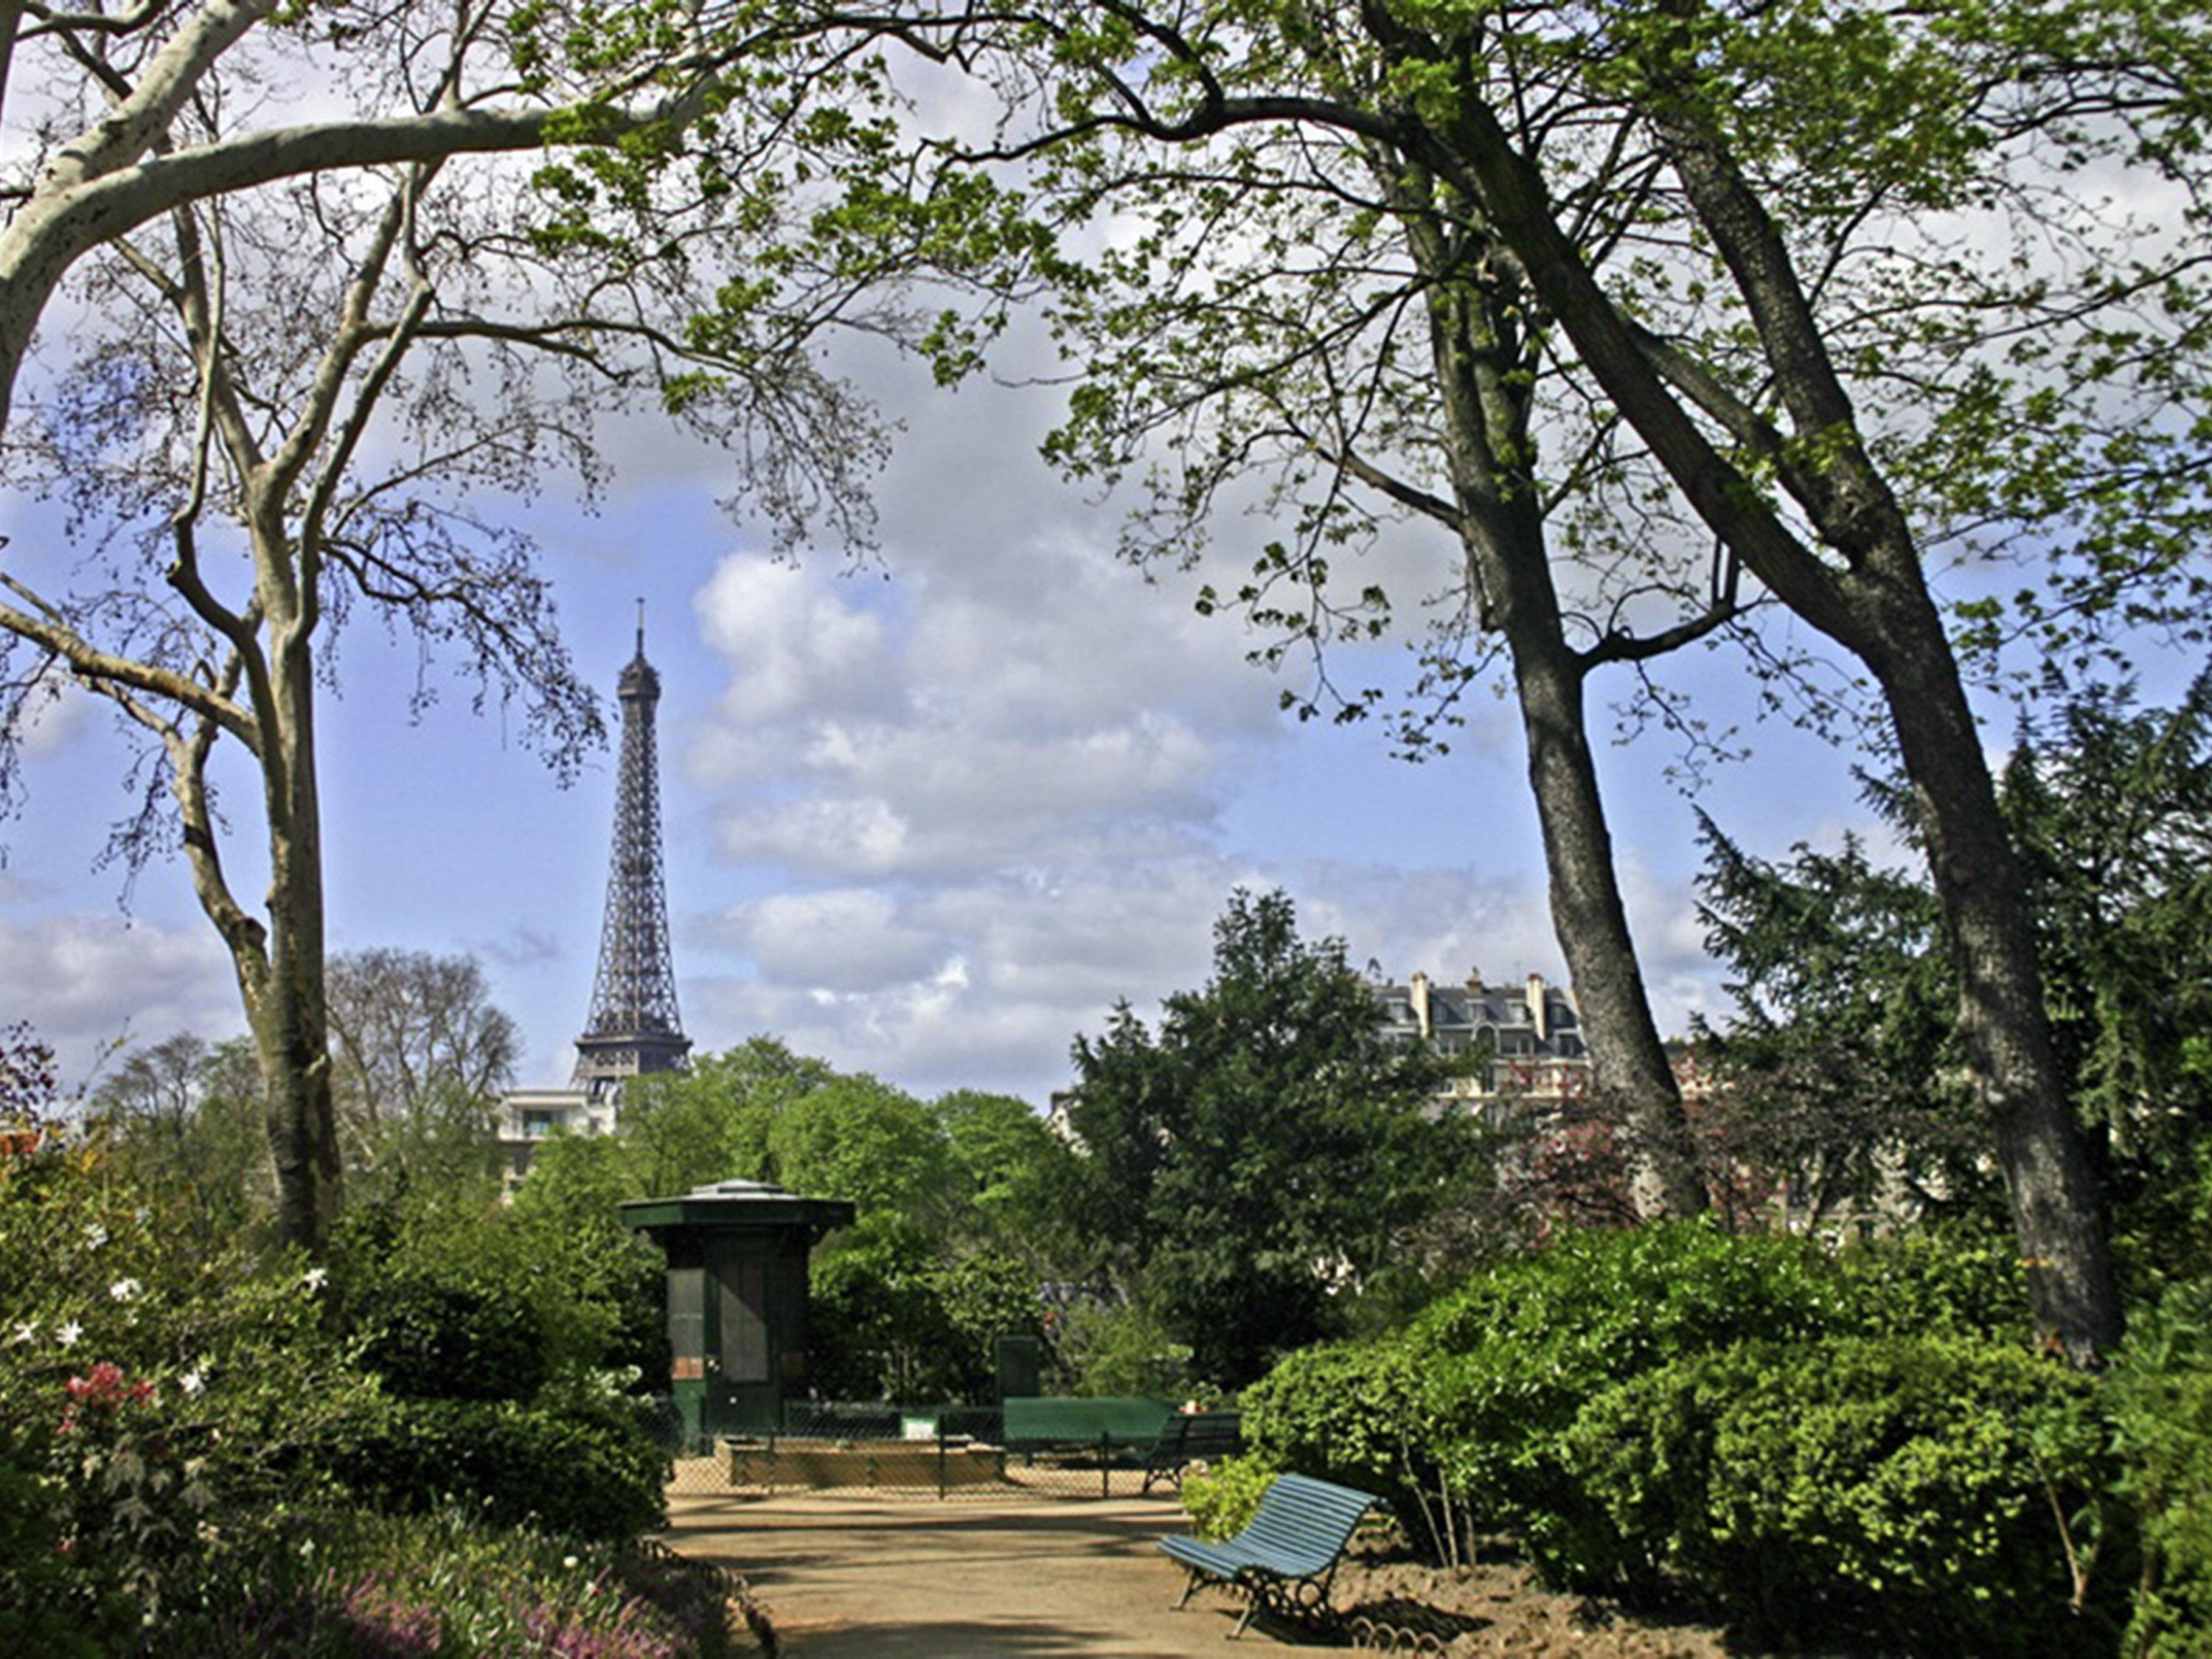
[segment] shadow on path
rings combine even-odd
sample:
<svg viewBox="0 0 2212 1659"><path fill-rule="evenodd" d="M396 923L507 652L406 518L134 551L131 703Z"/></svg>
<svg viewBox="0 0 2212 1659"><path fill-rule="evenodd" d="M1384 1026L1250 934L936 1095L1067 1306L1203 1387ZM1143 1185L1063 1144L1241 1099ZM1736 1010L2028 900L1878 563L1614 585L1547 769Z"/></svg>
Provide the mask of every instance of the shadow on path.
<svg viewBox="0 0 2212 1659"><path fill-rule="evenodd" d="M1183 1516L1171 1498L946 1504L841 1494L790 1494L743 1502L719 1495L674 1494L665 1541L682 1554L726 1564L746 1578L768 1611L790 1659L899 1659L970 1655L988 1659L1058 1659L1061 1656L1121 1656L1124 1659L1224 1659L1223 1644L1239 1607L1232 1597L1207 1592L1176 1612L1184 1577L1155 1545L1159 1535L1182 1529ZM1256 1626L1237 1647L1263 1650L1297 1634Z"/></svg>

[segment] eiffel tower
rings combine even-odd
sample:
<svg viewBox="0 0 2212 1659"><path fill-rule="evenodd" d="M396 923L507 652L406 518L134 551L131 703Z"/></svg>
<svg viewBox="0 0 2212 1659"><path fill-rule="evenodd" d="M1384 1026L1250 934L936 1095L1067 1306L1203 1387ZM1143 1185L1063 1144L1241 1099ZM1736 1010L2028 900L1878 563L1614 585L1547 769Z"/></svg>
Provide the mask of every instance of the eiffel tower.
<svg viewBox="0 0 2212 1659"><path fill-rule="evenodd" d="M612 1105L626 1077L684 1069L691 1042L682 1031L672 969L662 861L654 718L660 690L659 677L644 655L643 600L640 599L636 654L621 673L617 686L623 726L614 840L595 981L585 1032L578 1040L574 1086Z"/></svg>

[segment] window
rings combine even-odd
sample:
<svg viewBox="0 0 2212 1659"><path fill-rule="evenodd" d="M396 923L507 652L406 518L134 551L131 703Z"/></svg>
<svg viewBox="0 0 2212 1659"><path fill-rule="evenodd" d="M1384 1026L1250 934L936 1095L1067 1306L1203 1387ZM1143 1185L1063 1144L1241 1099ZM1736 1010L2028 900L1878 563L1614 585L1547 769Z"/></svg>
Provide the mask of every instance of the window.
<svg viewBox="0 0 2212 1659"><path fill-rule="evenodd" d="M763 1264L757 1260L725 1262L720 1267L721 1367L725 1380L732 1382L763 1382L769 1380L766 1314L766 1275Z"/></svg>
<svg viewBox="0 0 2212 1659"><path fill-rule="evenodd" d="M672 1376L676 1381L696 1381L703 1376L703 1319L706 1274L701 1267L670 1269L666 1276L668 1327L672 1360Z"/></svg>
<svg viewBox="0 0 2212 1659"><path fill-rule="evenodd" d="M527 1109L522 1113L522 1129L525 1139L543 1138L562 1126L566 1114L557 1109Z"/></svg>

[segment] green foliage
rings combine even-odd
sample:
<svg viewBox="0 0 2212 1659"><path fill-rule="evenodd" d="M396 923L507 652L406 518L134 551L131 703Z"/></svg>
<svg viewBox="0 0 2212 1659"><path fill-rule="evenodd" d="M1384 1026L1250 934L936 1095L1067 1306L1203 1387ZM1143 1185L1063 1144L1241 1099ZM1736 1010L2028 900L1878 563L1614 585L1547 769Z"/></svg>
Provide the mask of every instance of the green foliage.
<svg viewBox="0 0 2212 1659"><path fill-rule="evenodd" d="M597 1614L573 1601L592 1578L549 1571L545 1547L475 1532L452 1556L353 1561L342 1577L313 1562L313 1548L375 1526L351 1511L364 1501L420 1514L449 1496L489 1522L604 1540L629 1540L659 1523L665 1466L656 1437L600 1364L619 1323L606 1310L648 1254L609 1228L593 1238L538 1236L541 1224L423 1200L361 1211L333 1273L235 1237L210 1244L198 1200L162 1181L140 1181L100 1143L51 1132L0 1148L0 1650L45 1653L393 1652L392 1630L444 1632L439 1652L508 1652L515 1644L486 1635L502 1619L543 1618L537 1650L562 1628L604 1630L646 1616L624 1590ZM404 1389L483 1392L487 1377L526 1400L398 1398L380 1389L365 1352ZM590 1650L642 1658L692 1650L659 1642Z"/></svg>
<svg viewBox="0 0 2212 1659"><path fill-rule="evenodd" d="M1558 1492L1527 1516L1526 1540L1550 1572L1575 1584L1655 1594L1689 1588L1762 1640L1864 1632L1894 1652L2052 1654L2108 1647L2111 1632L2078 1613L2072 1559L2096 1541L2095 1502L2112 1474L2090 1381L2056 1363L1984 1341L1848 1337L1790 1346L1751 1343L1684 1358L1592 1397L1558 1441Z"/></svg>
<svg viewBox="0 0 2212 1659"><path fill-rule="evenodd" d="M5 1505L24 1548L0 1550L0 1607L64 1611L95 1632L125 1607L131 1623L167 1617L244 1547L274 1506L313 1499L333 1486L325 1451L335 1426L374 1409L374 1388L331 1331L324 1275L291 1255L257 1255L240 1240L205 1250L178 1194L128 1181L100 1146L52 1134L36 1149L0 1151L0 1480L20 1502Z"/></svg>
<svg viewBox="0 0 2212 1659"><path fill-rule="evenodd" d="M1316 1346L1288 1357L1241 1395L1243 1436L1249 1456L1276 1470L1304 1474L1379 1492L1402 1489L1434 1437L1423 1414L1425 1391L1418 1362L1408 1343L1384 1341Z"/></svg>
<svg viewBox="0 0 2212 1659"><path fill-rule="evenodd" d="M1194 1470L1185 1476L1181 1486L1180 1498L1197 1537L1217 1541L1233 1536L1249 1524L1279 1470L1255 1455L1228 1458L1209 1470Z"/></svg>
<svg viewBox="0 0 2212 1659"><path fill-rule="evenodd" d="M730 1178L767 1179L811 1196L855 1203L858 1224L813 1255L810 1365L813 1389L831 1399L988 1400L999 1335L1038 1329L1037 1284L1075 1237L1066 1196L1073 1154L1020 1100L962 1091L928 1105L870 1076L845 1073L758 1036L722 1054L702 1057L690 1073L641 1079L613 1134L553 1138L543 1146L514 1202L514 1215L541 1244L574 1256L573 1238L599 1237L614 1230L617 1205ZM610 1344L656 1380L667 1373L657 1301L635 1295L635 1279L599 1269L610 1310L623 1321ZM441 1249L439 1260L482 1261L482 1249ZM595 1246L595 1261L635 1262L641 1246L626 1257Z"/></svg>
<svg viewBox="0 0 2212 1659"><path fill-rule="evenodd" d="M940 1097L932 1106L945 1138L954 1188L951 1227L957 1245L1014 1255L1038 1268L1080 1259L1086 1244L1071 1220L1067 1197L1079 1176L1077 1154L1027 1103L1013 1097L959 1090Z"/></svg>
<svg viewBox="0 0 2212 1659"><path fill-rule="evenodd" d="M1591 1514L1581 1480L1565 1462L1566 1437L1590 1402L1636 1379L1756 1344L1898 1337L1983 1340L2021 1328L2020 1267L2008 1252L1975 1237L1876 1243L1832 1255L1803 1239L1731 1237L1707 1222L1569 1235L1551 1249L1487 1267L1392 1338L1311 1348L1290 1357L1243 1395L1246 1445L1269 1467L1320 1475L1387 1494L1406 1525L1442 1559L1457 1560L1483 1526L1524 1530L1563 1560L1596 1546L1573 1542L1589 1528L1609 1539L1623 1522ZM1623 1565L1617 1575L1646 1589L1655 1581ZM1614 1556L1630 1561L1630 1543L1615 1542Z"/></svg>
<svg viewBox="0 0 2212 1659"><path fill-rule="evenodd" d="M1166 1322L1141 1299L1116 1304L1086 1300L1055 1312L1051 1326L1054 1357L1070 1392L1080 1396L1141 1397L1181 1401L1192 1396L1191 1347L1176 1338Z"/></svg>
<svg viewBox="0 0 2212 1659"><path fill-rule="evenodd" d="M879 1216L851 1230L838 1245L817 1253L811 1266L810 1368L817 1391L832 1399L985 1403L994 1397L996 1340L1005 1334L1036 1333L1039 1317L1035 1279L1016 1262L977 1256L949 1257L916 1231Z"/></svg>
<svg viewBox="0 0 2212 1659"><path fill-rule="evenodd" d="M434 1653L450 1659L502 1659L516 1654L590 1654L597 1659L720 1659L735 1650L718 1583L650 1558L563 1537L489 1528L455 1508L419 1516L387 1516L350 1510L300 1515L271 1532L261 1552L209 1596L207 1604L164 1632L173 1651L206 1655L208 1659L258 1659L274 1653L293 1659L368 1659L369 1656Z"/></svg>
<svg viewBox="0 0 2212 1659"><path fill-rule="evenodd" d="M612 1542L633 1540L663 1523L667 1461L639 1401L580 1388L528 1404L511 1400L439 1399L396 1400L343 1425L331 1456L350 1492L393 1513L425 1513L451 1502L489 1524Z"/></svg>
<svg viewBox="0 0 2212 1659"><path fill-rule="evenodd" d="M835 1077L789 1102L771 1121L766 1138L769 1166L779 1183L807 1195L850 1200L865 1214L897 1214L935 1236L944 1234L952 1172L943 1130L927 1106L902 1091L864 1075Z"/></svg>
<svg viewBox="0 0 2212 1659"><path fill-rule="evenodd" d="M2126 1468L2124 1488L2141 1526L2146 1567L2123 1650L2146 1659L2182 1659L2212 1649L2212 1281L2201 1280L2170 1289L2155 1310L2136 1318L2109 1388Z"/></svg>
<svg viewBox="0 0 2212 1659"><path fill-rule="evenodd" d="M1733 1238L1707 1223L1690 1223L1570 1235L1552 1250L1503 1263L1437 1303L1414 1327L1408 1342L1425 1366L1427 1397L1443 1437L1441 1449L1450 1487L1477 1503L1512 1511L1537 1502L1549 1478L1546 1449L1591 1393L1682 1356L1753 1339L1784 1340L1815 1335L1836 1324L1842 1310L1832 1272L1814 1246L1793 1238Z"/></svg>
<svg viewBox="0 0 2212 1659"><path fill-rule="evenodd" d="M2070 696L2021 735L2001 781L2001 805L2026 866L2051 1030L2080 1115L2094 1134L2124 1263L2145 1290L2209 1267L2189 1220L2205 1130L2212 1124L2212 1048L2202 1036L2212 1009L2212 683L2206 675L2170 709L2139 709L2129 688ZM1854 837L1832 854L1801 847L1778 864L1749 856L1708 823L1700 896L1710 948L1730 963L1738 1015L1707 1048L1725 1086L1711 1113L1725 1152L1788 1179L1799 1224L1817 1225L1838 1212L1910 1198L1927 1209L1995 1201L1995 1192L1977 1167L1988 1137L1959 1089L1956 989L1925 880L1875 865ZM1870 792L1904 833L1916 831L1910 797L1887 786Z"/></svg>
<svg viewBox="0 0 2212 1659"><path fill-rule="evenodd" d="M1875 866L1855 836L1832 855L1799 846L1786 863L1768 863L1743 852L1708 819L1701 820L1707 866L1697 882L1708 951L1729 963L1737 1012L1724 1032L1707 1034L1702 1050L1723 1086L1700 1110L1721 1163L1750 1167L1784 1188L1789 1224L1812 1231L1877 1206L1994 1200L1993 1187L1975 1163L1987 1134L1965 1089L1955 1030L1955 988L1942 943L1936 899L1923 881Z"/></svg>
<svg viewBox="0 0 2212 1659"><path fill-rule="evenodd" d="M666 1373L662 1268L656 1251L619 1224L613 1213L579 1213L557 1202L503 1206L402 1186L389 1200L349 1212L337 1242L334 1267L349 1318L368 1345L369 1361L398 1393L463 1398L526 1398L544 1384L611 1369L633 1368L657 1378Z"/></svg>
<svg viewBox="0 0 2212 1659"><path fill-rule="evenodd" d="M1205 989L1168 998L1157 1036L1124 1005L1103 1037L1077 1041L1078 1086L1068 1118L1086 1153L1074 1208L1085 1227L1114 1248L1117 1268L1191 1348L1199 1376L1232 1388L1261 1373L1270 1358L1330 1334L1338 1292L1389 1261L1399 1237L1482 1175L1468 1119L1428 1113L1437 1063L1425 1051L1388 1040L1370 986L1346 961L1340 940L1302 941L1291 901L1280 892L1255 896L1238 890L1215 928L1214 975Z"/></svg>
<svg viewBox="0 0 2212 1659"><path fill-rule="evenodd" d="M387 1390L401 1397L481 1400L527 1400L537 1393L549 1374L549 1352L543 1327L529 1303L507 1290L445 1282L420 1273L406 1273L375 1281L356 1298L351 1311L366 1334L362 1361L381 1377Z"/></svg>
<svg viewBox="0 0 2212 1659"><path fill-rule="evenodd" d="M125 1645L141 1623L138 1605L113 1573L88 1574L74 1559L64 1491L51 1472L58 1463L51 1431L46 1425L15 1422L0 1431L0 1653L54 1656L54 1659L100 1659Z"/></svg>
<svg viewBox="0 0 2212 1659"><path fill-rule="evenodd" d="M1904 1337L1947 1335L1990 1337L2027 1346L2033 1335L2027 1305L2025 1273L2009 1234L1972 1224L1949 1227L1925 1227L1840 1251L1834 1258L1844 1307L1837 1328L1869 1334Z"/></svg>

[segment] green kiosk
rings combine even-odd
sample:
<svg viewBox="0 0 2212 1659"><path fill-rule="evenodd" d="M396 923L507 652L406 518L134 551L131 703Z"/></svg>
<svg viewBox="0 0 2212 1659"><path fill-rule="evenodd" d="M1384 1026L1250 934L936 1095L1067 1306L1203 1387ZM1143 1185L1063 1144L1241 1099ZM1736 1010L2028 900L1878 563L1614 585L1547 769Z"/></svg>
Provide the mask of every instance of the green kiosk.
<svg viewBox="0 0 2212 1659"><path fill-rule="evenodd" d="M687 1446L703 1449L721 1435L773 1433L781 1428L783 1401L805 1387L808 1264L810 1249L826 1231L853 1224L855 1206L846 1201L804 1198L769 1183L738 1180L702 1186L683 1196L625 1202L619 1206L623 1224L647 1235L666 1254L668 1323L672 1356L671 1388Z"/></svg>

